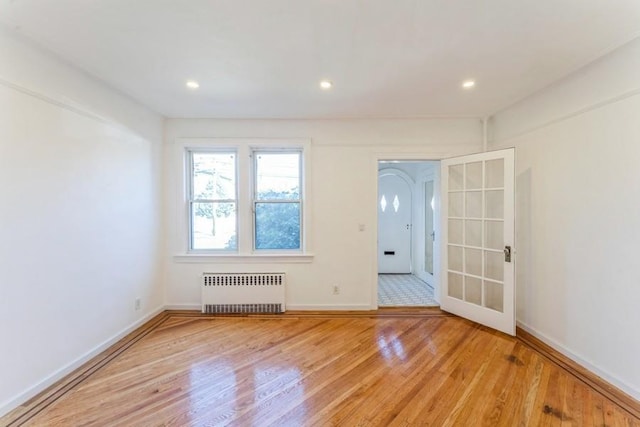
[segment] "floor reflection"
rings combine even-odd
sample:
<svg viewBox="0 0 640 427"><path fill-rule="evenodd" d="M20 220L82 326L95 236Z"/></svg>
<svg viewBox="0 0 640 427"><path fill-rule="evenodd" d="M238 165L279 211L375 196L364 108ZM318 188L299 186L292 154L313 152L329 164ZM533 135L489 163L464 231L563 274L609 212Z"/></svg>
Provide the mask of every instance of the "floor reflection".
<svg viewBox="0 0 640 427"><path fill-rule="evenodd" d="M278 421L279 412L274 412L274 408L282 409L280 400L284 394L293 405L287 415L286 423L281 425L303 425L307 415L305 400L305 389L301 372L297 367L274 365L262 362L252 366L243 365L235 366L223 360L210 360L196 363L191 366L189 372L189 384L186 388L189 392L189 410L186 422L193 426L206 425L226 425L226 421L238 417L247 417L245 424L260 426ZM253 409L243 414L248 407Z"/></svg>
<svg viewBox="0 0 640 427"><path fill-rule="evenodd" d="M264 426L266 421L274 422L273 415L273 405L266 403L261 403L268 399L281 399L283 393L287 395L287 401L295 403L295 407L287 414L286 422L278 422L278 425L284 425L299 426L303 425L307 415L305 400L305 389L302 379L302 375L297 367L286 367L269 365L271 366L258 366L253 369L253 375L255 386L255 391L254 400L257 409L253 416L252 426Z"/></svg>
<svg viewBox="0 0 640 427"><path fill-rule="evenodd" d="M205 414L208 421L222 420L226 414L234 412L237 398L237 380L235 371L228 363L222 360L208 360L192 364L189 370L189 422L193 425L201 425L203 415Z"/></svg>
<svg viewBox="0 0 640 427"><path fill-rule="evenodd" d="M390 335L385 336L383 333L379 333L377 339L377 343L380 354L387 360L390 361L396 357L403 361L407 361L407 356L402 342L400 338L396 336Z"/></svg>

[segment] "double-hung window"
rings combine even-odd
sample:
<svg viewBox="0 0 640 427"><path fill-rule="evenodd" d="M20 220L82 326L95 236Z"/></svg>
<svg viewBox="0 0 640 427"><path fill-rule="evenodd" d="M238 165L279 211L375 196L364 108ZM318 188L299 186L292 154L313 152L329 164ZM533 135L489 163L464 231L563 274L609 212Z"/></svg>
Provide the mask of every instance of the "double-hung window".
<svg viewBox="0 0 640 427"><path fill-rule="evenodd" d="M236 152L232 150L210 151L200 151L188 150L189 182L190 250L204 250L237 251L237 157Z"/></svg>
<svg viewBox="0 0 640 427"><path fill-rule="evenodd" d="M219 256L221 261L244 257L253 257L257 260L284 258L309 258L310 234L305 222L308 214L306 187L309 181L310 141L305 140L225 139L185 139L180 144L185 174L183 198L185 205L179 212L179 224L189 233L181 243L192 260L197 256Z"/></svg>
<svg viewBox="0 0 640 427"><path fill-rule="evenodd" d="M253 194L253 241L255 250L301 250L302 198L302 150L255 150L252 152L254 177Z"/></svg>

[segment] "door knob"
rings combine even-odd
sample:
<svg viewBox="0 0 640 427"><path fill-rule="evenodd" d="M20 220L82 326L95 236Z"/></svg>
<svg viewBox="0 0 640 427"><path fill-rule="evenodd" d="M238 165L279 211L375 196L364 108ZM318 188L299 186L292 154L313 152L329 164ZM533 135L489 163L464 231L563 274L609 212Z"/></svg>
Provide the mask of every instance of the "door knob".
<svg viewBox="0 0 640 427"><path fill-rule="evenodd" d="M505 262L511 262L511 246L505 246L504 251L505 258Z"/></svg>

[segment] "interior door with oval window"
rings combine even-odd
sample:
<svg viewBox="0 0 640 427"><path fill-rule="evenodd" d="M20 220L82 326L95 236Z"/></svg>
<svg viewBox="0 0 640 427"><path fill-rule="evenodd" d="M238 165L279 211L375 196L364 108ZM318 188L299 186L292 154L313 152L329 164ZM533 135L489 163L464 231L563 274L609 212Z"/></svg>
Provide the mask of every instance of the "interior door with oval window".
<svg viewBox="0 0 640 427"><path fill-rule="evenodd" d="M501 150L447 159L441 162L442 205L441 209L443 242L442 251L441 309L515 336L515 272L513 259L514 233L514 149Z"/></svg>
<svg viewBox="0 0 640 427"><path fill-rule="evenodd" d="M397 174L383 170L379 173L378 222L378 274L411 274L411 234L412 208L411 189L408 183Z"/></svg>

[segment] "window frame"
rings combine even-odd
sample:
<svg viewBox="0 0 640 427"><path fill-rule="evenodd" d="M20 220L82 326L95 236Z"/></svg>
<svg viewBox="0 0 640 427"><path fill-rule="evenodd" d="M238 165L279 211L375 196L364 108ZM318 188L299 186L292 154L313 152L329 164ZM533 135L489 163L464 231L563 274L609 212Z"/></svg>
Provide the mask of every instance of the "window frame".
<svg viewBox="0 0 640 427"><path fill-rule="evenodd" d="M186 205L187 215L188 232L187 241L187 252L200 254L205 253L237 253L239 249L239 216L240 211L239 188L239 170L238 151L236 147L189 147L185 149L186 155L186 173L187 207ZM194 238L193 207L195 203L235 203L235 224L236 246L234 249L217 248L194 248ZM234 154L234 193L235 199L196 199L194 193L194 154Z"/></svg>
<svg viewBox="0 0 640 427"><path fill-rule="evenodd" d="M312 208L312 195L309 191L312 173L312 142L310 138L293 137L275 138L251 137L177 137L169 143L170 167L167 173L168 179L166 185L172 187L171 193L175 198L171 197L167 206L168 212L168 245L173 254L173 261L181 263L239 264L290 263L311 263L315 257L313 251ZM301 250L253 250L252 167L251 151L256 150L265 151L270 149L298 150L302 151L301 191L304 196L301 206ZM188 154L189 150L198 152L211 151L234 151L236 155L237 217L237 251L221 250L190 249L191 229L189 206L189 181L190 171Z"/></svg>
<svg viewBox="0 0 640 427"><path fill-rule="evenodd" d="M251 184L252 182L251 197L252 233L252 251L255 253L294 253L298 254L303 252L305 247L304 242L305 229L304 218L304 202L305 196L304 179L305 173L304 154L304 147L275 147L251 147ZM258 203L297 203L299 206L299 248L286 248L282 249L268 248L262 249L257 247L257 207ZM257 195L258 191L258 155L263 153L266 154L298 154L298 199L258 199Z"/></svg>

